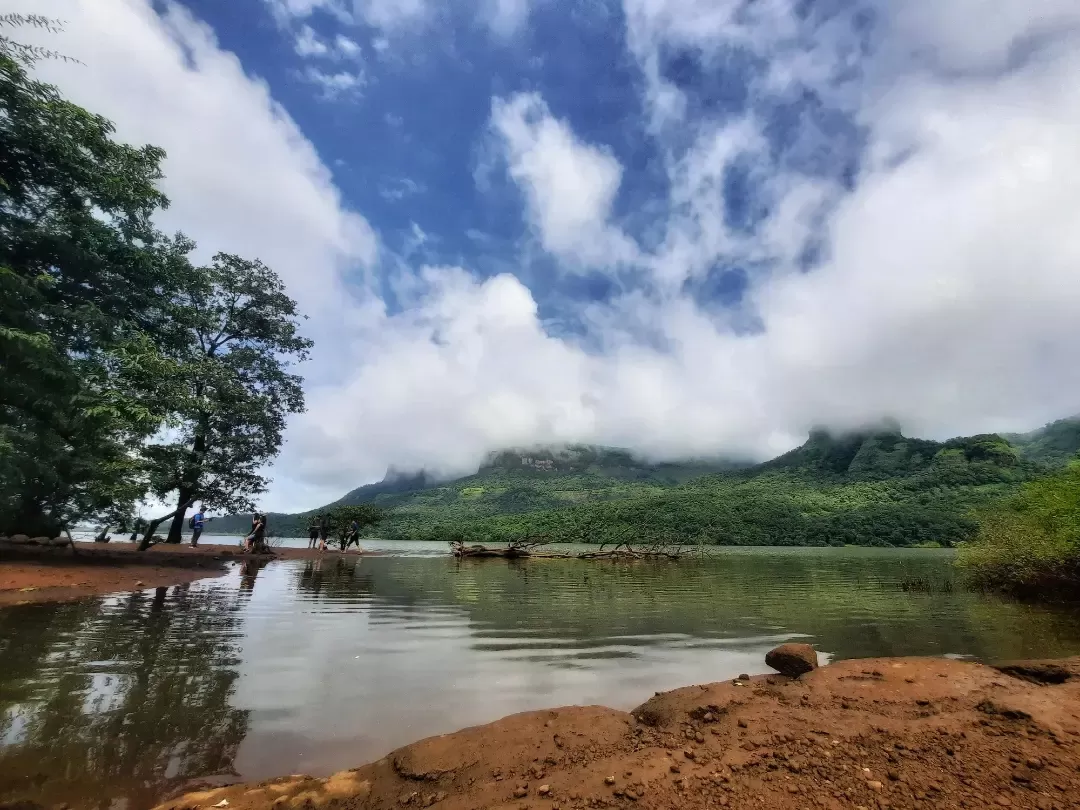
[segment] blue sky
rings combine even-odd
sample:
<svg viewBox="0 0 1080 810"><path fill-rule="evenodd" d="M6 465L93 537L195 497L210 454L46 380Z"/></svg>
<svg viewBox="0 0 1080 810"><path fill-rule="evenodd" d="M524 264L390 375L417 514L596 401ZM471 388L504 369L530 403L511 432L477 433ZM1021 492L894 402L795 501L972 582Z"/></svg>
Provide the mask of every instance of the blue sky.
<svg viewBox="0 0 1080 810"><path fill-rule="evenodd" d="M498 447L584 441L622 445L654 459L720 454L768 457L799 443L814 424L847 429L891 415L911 434L939 437L990 430L1022 430L1079 410L1080 280L1080 9L1073 0L221 0L12 0L17 8L65 19L67 30L48 43L83 62L42 64L41 72L72 98L116 121L118 137L167 149L165 189L173 203L159 224L192 235L205 256L222 249L261 258L278 271L304 311L317 349L305 369L309 409L290 424L266 508L310 508L381 475L388 466L461 473Z"/></svg>

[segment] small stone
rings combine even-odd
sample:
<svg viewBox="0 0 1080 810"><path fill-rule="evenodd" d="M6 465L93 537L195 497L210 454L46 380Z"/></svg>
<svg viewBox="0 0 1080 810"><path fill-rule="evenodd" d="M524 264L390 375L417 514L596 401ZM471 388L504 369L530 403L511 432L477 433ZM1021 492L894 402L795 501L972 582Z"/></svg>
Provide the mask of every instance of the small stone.
<svg viewBox="0 0 1080 810"><path fill-rule="evenodd" d="M747 674L741 674L738 676L738 680L742 681L746 681L750 680L750 676Z"/></svg>
<svg viewBox="0 0 1080 810"><path fill-rule="evenodd" d="M916 682L915 678L911 677L905 677L905 682L909 684L913 684Z"/></svg>
<svg viewBox="0 0 1080 810"><path fill-rule="evenodd" d="M616 780L614 775L610 775L605 778L604 782L608 785L614 785Z"/></svg>
<svg viewBox="0 0 1080 810"><path fill-rule="evenodd" d="M928 706L931 702L927 699L916 699L915 703L920 706Z"/></svg>
<svg viewBox="0 0 1080 810"><path fill-rule="evenodd" d="M696 753L691 749L687 749L683 751L685 759L692 760L696 759Z"/></svg>
<svg viewBox="0 0 1080 810"><path fill-rule="evenodd" d="M748 728L748 724L746 720L742 719L739 719L737 724L739 728L743 728L744 729Z"/></svg>
<svg viewBox="0 0 1080 810"><path fill-rule="evenodd" d="M1009 807L1013 805L1010 798L1004 795L998 795L995 800L996 804L1003 807Z"/></svg>
<svg viewBox="0 0 1080 810"><path fill-rule="evenodd" d="M681 769L679 765L675 763L672 763L669 768L670 772L676 774L681 773Z"/></svg>
<svg viewBox="0 0 1080 810"><path fill-rule="evenodd" d="M882 792L884 785L880 781L872 780L867 782L867 786L872 790L876 792Z"/></svg>
<svg viewBox="0 0 1080 810"><path fill-rule="evenodd" d="M694 738L697 743L703 744L705 740L704 736L700 732L696 733Z"/></svg>
<svg viewBox="0 0 1080 810"><path fill-rule="evenodd" d="M1019 766L1012 772L1012 780L1022 784L1026 784L1031 782L1034 774L1032 772L1027 766Z"/></svg>
<svg viewBox="0 0 1080 810"><path fill-rule="evenodd" d="M550 785L547 784L539 786L538 791L539 795L543 796L547 796L551 794L551 789Z"/></svg>
<svg viewBox="0 0 1080 810"><path fill-rule="evenodd" d="M528 790L524 787L519 786L514 789L513 794L514 798L525 798L528 794Z"/></svg>
<svg viewBox="0 0 1080 810"><path fill-rule="evenodd" d="M887 775L888 779L892 781L900 781L900 775L898 771L894 770L888 770Z"/></svg>
<svg viewBox="0 0 1080 810"><path fill-rule="evenodd" d="M1038 758L1029 758L1026 762L1027 767L1033 770L1039 770L1043 768L1043 762Z"/></svg>

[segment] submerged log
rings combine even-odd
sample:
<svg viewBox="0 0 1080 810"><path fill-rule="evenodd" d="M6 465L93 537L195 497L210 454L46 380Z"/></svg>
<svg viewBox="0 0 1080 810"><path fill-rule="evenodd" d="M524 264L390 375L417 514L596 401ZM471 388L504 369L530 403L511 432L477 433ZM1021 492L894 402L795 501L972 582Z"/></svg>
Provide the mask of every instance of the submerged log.
<svg viewBox="0 0 1080 810"><path fill-rule="evenodd" d="M504 547L489 547L479 544L466 544L462 541L451 541L450 545L453 555L458 558L491 558L514 559L530 558L598 560L679 560L688 553L681 546L664 543L659 543L635 550L629 543L620 543L613 548L607 550L603 544L597 550L573 553L537 549L548 541L546 539L528 538L510 542Z"/></svg>

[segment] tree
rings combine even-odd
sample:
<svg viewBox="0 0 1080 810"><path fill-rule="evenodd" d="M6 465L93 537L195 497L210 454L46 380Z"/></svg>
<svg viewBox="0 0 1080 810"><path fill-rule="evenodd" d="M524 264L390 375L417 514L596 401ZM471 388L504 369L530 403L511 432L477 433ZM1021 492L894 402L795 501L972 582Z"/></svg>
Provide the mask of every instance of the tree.
<svg viewBox="0 0 1080 810"><path fill-rule="evenodd" d="M152 215L168 203L157 187L164 152L151 146L137 148L112 141L113 124L61 98L55 87L29 79L23 66L50 53L23 48L6 36L0 37L0 370L0 532L54 533L78 519L94 517L119 519L146 490L136 447L160 426L170 398L160 384L172 380L172 361L160 351L155 337L173 318L169 308L180 260L191 246L184 239L167 240L152 227ZM36 18L1 15L0 25L41 24Z"/></svg>
<svg viewBox="0 0 1080 810"><path fill-rule="evenodd" d="M265 491L267 482L260 470L280 449L286 415L304 411L302 379L290 371L294 364L306 359L311 342L299 334L299 316L279 277L261 262L219 252L208 267L189 267L175 299L177 317L165 351L177 361L176 389L167 433L142 449L151 473L151 491L161 499L172 495L179 508L197 498L208 508L238 512L254 510L253 496ZM181 507L173 517L167 541L180 542L186 509Z"/></svg>
<svg viewBox="0 0 1080 810"><path fill-rule="evenodd" d="M368 529L373 527L382 521L385 516L384 510L371 504L362 504L358 505L343 505L335 507L328 515L328 523L330 534L338 540L342 552L346 549L348 535L354 521L357 525L358 531L361 535Z"/></svg>

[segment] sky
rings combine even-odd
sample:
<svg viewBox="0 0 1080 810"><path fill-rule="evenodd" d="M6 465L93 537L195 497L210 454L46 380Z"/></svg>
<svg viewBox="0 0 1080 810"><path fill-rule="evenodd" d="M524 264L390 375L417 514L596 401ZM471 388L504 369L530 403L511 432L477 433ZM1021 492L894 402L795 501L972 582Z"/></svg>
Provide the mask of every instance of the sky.
<svg viewBox="0 0 1080 810"><path fill-rule="evenodd" d="M81 63L45 62L37 70L73 100L112 119L122 140L166 149L164 190L173 202L158 224L196 239L201 259L221 250L261 259L279 273L303 312L316 351L304 368L308 412L291 419L263 509L312 509L395 468L461 474L498 448L580 442L620 445L654 460L718 455L767 458L799 444L814 425L843 430L891 417L910 435L932 438L1033 428L1080 410L1080 6L1071 0L111 0L8 0L9 8L64 20L66 31L41 40Z"/></svg>

